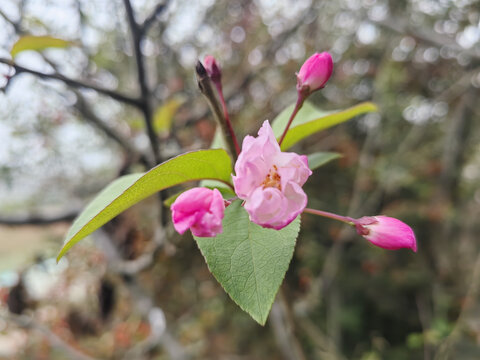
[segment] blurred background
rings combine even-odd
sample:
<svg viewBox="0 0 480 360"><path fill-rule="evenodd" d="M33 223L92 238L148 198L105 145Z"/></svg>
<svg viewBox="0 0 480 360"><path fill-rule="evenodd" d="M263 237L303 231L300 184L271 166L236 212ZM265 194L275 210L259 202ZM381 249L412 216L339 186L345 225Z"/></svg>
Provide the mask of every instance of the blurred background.
<svg viewBox="0 0 480 360"><path fill-rule="evenodd" d="M0 1L0 165L0 359L342 359L480 359L480 192L479 99L480 77L480 2L475 0L339 0L335 1L293 0L194 1L114 0L4 0ZM400 218L415 229L419 252L378 250L340 224L306 215L293 259L266 326L259 326L229 299L210 273L190 234L179 237L165 220L171 215L154 197L141 202L74 247L58 265L54 262L70 222L95 194L119 175L146 170L155 164L185 151L209 147L216 126L195 81L195 62L210 53L221 63L228 106L238 137L256 133L263 119L273 119L282 109L296 100L295 73L313 52L329 51L335 60L334 73L326 88L309 99L323 110L342 109L366 100L375 102L381 111L357 118L308 139L293 150L306 155L315 151L338 151L345 156L317 170L306 185L310 207L357 217L379 214ZM13 62L10 51L20 36L48 35L73 42L67 47L18 53Z"/></svg>

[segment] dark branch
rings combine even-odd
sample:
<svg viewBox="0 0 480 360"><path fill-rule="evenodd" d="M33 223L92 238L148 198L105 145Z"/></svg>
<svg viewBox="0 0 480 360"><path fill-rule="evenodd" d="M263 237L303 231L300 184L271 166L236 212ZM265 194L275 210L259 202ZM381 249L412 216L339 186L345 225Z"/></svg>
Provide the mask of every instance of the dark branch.
<svg viewBox="0 0 480 360"><path fill-rule="evenodd" d="M136 61L138 81L140 86L141 96L141 100L140 109L143 113L147 131L156 165L162 161L159 153L159 143L153 125L153 113L149 88L148 87L144 61L144 57L141 50L141 46L143 35L139 24L136 22L132 6L131 5L130 0L124 0L124 4L129 25L132 36L132 42Z"/></svg>
<svg viewBox="0 0 480 360"><path fill-rule="evenodd" d="M23 32L22 28L21 30L20 22L12 20L1 10L0 11L0 16L6 20L4 21L6 21L11 24L17 34L22 34Z"/></svg>
<svg viewBox="0 0 480 360"><path fill-rule="evenodd" d="M72 211L61 215L48 217L44 216L39 216L35 215L33 216L12 218L4 217L0 217L0 225L12 226L33 225L46 225L55 223L60 222L71 222L76 218L79 213L78 211Z"/></svg>
<svg viewBox="0 0 480 360"><path fill-rule="evenodd" d="M156 6L152 12L144 21L140 28L142 35L145 35L151 27L152 26L154 25L158 18L168 6L169 0L160 3L156 5Z"/></svg>
<svg viewBox="0 0 480 360"><path fill-rule="evenodd" d="M82 115L85 119L87 121L91 123L98 128L103 131L105 135L116 142L126 153L129 158L134 162L139 161L148 167L150 162L148 158L143 154L142 154L133 147L127 139L126 139L114 129L110 127L94 113L90 107L81 93L75 90L77 101L75 107Z"/></svg>
<svg viewBox="0 0 480 360"><path fill-rule="evenodd" d="M51 80L58 80L63 82L67 85L74 88L82 89L90 89L124 103L134 106L138 108L142 108L142 104L141 100L124 95L115 91L96 86L92 84L87 83L77 80L71 79L60 74L54 73L45 73L21 66L8 59L0 58L0 62L10 66L14 68L17 74L28 73L38 77L42 79Z"/></svg>

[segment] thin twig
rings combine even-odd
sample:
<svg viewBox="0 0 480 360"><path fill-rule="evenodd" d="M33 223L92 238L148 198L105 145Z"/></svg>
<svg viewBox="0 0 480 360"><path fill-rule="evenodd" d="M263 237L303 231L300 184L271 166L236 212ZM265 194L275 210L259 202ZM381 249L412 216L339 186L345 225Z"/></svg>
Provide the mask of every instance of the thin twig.
<svg viewBox="0 0 480 360"><path fill-rule="evenodd" d="M21 30L20 22L17 22L8 17L0 8L0 16L6 21L12 25L14 29L17 34L22 34L23 32L22 28Z"/></svg>
<svg viewBox="0 0 480 360"><path fill-rule="evenodd" d="M150 162L148 158L143 154L141 153L130 144L130 142L114 129L109 126L101 119L96 115L86 101L83 95L80 92L76 91L75 92L77 100L74 106L81 113L85 120L91 123L98 128L103 131L103 133L111 139L115 141L127 154L130 159L134 162L139 161L148 167Z"/></svg>
<svg viewBox="0 0 480 360"><path fill-rule="evenodd" d="M298 360L307 359L295 335L294 323L289 305L281 290L280 290L274 303L270 315L270 320L278 347L281 351L283 356L286 360Z"/></svg>
<svg viewBox="0 0 480 360"><path fill-rule="evenodd" d="M141 50L141 44L143 36L141 28L135 19L135 16L131 5L130 0L123 0L126 13L132 38L132 43L134 50L137 72L138 81L141 93L140 100L140 109L143 114L146 127L155 162L155 165L161 162L161 157L159 151L159 142L153 126L153 111L151 101L151 95L148 86L143 54Z"/></svg>
<svg viewBox="0 0 480 360"><path fill-rule="evenodd" d="M405 35L407 34L423 42L439 47L448 46L456 52L461 52L479 60L480 56L480 52L473 49L468 49L462 48L454 39L439 34L430 29L410 26L406 19L402 19L390 17L386 20L372 21L375 23L385 28L400 34Z"/></svg>
<svg viewBox="0 0 480 360"><path fill-rule="evenodd" d="M1 314L0 317L8 322L12 322L23 328L28 329L32 329L42 333L46 338L51 345L61 350L67 354L69 359L82 360L93 360L95 359L81 352L74 348L62 339L57 335L51 331L45 326L37 322L32 318L25 315L16 315L12 314L6 315Z"/></svg>
<svg viewBox="0 0 480 360"><path fill-rule="evenodd" d="M142 35L145 35L152 26L154 25L158 18L168 6L169 0L167 0L162 2L158 3L152 12L144 21L141 25L140 28Z"/></svg>
<svg viewBox="0 0 480 360"><path fill-rule="evenodd" d="M45 216L37 215L22 217L11 218L7 217L0 217L0 225L12 226L33 225L46 225L61 222L69 222L78 217L79 211L72 211L58 215L49 217Z"/></svg>
<svg viewBox="0 0 480 360"><path fill-rule="evenodd" d="M90 89L95 91L99 93L110 97L118 101L140 108L142 107L142 102L138 99L127 96L115 91L107 89L91 84L78 80L72 79L60 74L56 73L46 73L34 70L17 64L11 60L4 58L0 58L0 63L8 65L14 68L17 74L28 73L38 77L42 79L51 80L58 80L63 82L67 85L74 88L82 89Z"/></svg>

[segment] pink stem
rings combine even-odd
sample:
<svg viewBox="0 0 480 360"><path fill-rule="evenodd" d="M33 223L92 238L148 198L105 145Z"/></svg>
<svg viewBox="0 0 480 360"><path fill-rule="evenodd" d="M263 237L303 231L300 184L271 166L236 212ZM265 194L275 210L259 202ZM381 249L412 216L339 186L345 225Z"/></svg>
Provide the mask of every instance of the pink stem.
<svg viewBox="0 0 480 360"><path fill-rule="evenodd" d="M219 95L223 110L225 119L230 135L233 140L237 156L240 154L240 148L230 120L227 108L222 89L222 87L221 83L215 81L215 85L217 89Z"/></svg>
<svg viewBox="0 0 480 360"><path fill-rule="evenodd" d="M303 212L308 213L328 218L340 221L346 223L350 225L355 225L355 221L352 217L347 217L324 211L307 208L305 208Z"/></svg>
<svg viewBox="0 0 480 360"><path fill-rule="evenodd" d="M281 145L287 133L292 122L296 115L303 105L304 101L304 97L299 94L295 107L286 126L284 131L279 140L279 145Z"/></svg>

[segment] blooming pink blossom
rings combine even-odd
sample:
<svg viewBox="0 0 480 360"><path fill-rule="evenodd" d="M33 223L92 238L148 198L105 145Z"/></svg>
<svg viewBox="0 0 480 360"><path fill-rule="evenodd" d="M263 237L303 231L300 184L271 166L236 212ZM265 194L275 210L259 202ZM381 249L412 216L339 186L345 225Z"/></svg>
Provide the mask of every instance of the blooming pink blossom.
<svg viewBox="0 0 480 360"><path fill-rule="evenodd" d="M310 93L315 91L324 87L331 75L333 70L333 61L331 55L327 52L320 53L316 53L305 61L297 75L297 89L300 94L304 93L308 96Z"/></svg>
<svg viewBox="0 0 480 360"><path fill-rule="evenodd" d="M214 57L210 55L206 55L204 59L204 60L203 64L206 70L208 75L212 80L214 82L220 81L221 79L221 70Z"/></svg>
<svg viewBox="0 0 480 360"><path fill-rule="evenodd" d="M233 178L236 195L245 201L244 207L249 214L252 222L267 228L281 229L294 220L304 209L307 203L307 197L302 188L303 185L312 173L308 166L307 156L295 154L297 153L282 152L268 121L266 119L258 133L258 137L246 136L243 141L242 150L235 165L236 174Z"/></svg>
<svg viewBox="0 0 480 360"><path fill-rule="evenodd" d="M190 228L194 236L202 237L211 237L215 236L223 231L222 224L222 220L224 216L225 204L220 192L216 189L212 189L198 187L188 190L180 195L171 206L173 224L176 231L182 234Z"/></svg>
<svg viewBox="0 0 480 360"><path fill-rule="evenodd" d="M402 248L407 248L412 249L415 253L417 249L416 239L413 230L406 224L397 219L380 215L381 216L367 217L363 217L359 219L353 220L358 233L361 235L373 244L381 248L395 250Z"/></svg>

